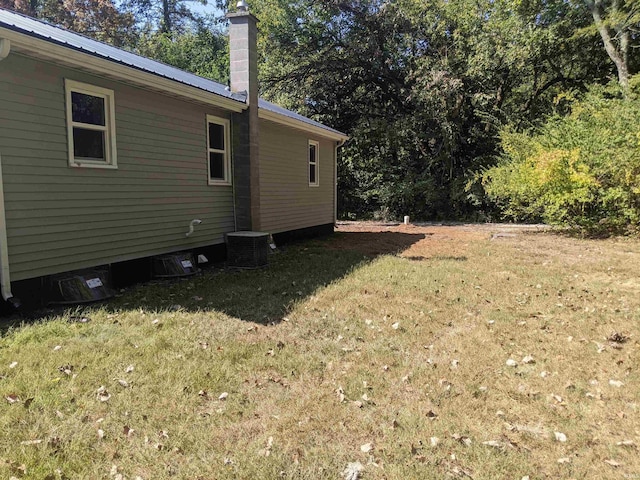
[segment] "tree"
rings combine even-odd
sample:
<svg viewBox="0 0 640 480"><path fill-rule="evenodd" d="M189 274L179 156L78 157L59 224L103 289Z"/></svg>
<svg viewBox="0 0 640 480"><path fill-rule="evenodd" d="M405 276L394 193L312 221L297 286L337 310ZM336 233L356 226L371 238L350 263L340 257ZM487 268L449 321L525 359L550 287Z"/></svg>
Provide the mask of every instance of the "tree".
<svg viewBox="0 0 640 480"><path fill-rule="evenodd" d="M27 15L45 20L65 28L117 46L121 46L129 44L134 36L134 18L131 14L121 12L112 0L0 0L0 7L11 9Z"/></svg>
<svg viewBox="0 0 640 480"><path fill-rule="evenodd" d="M592 16L596 28L604 44L604 48L616 67L618 76L618 82L626 93L629 88L629 79L632 74L630 60L630 56L632 45L637 39L640 28L640 1L636 0L584 0Z"/></svg>
<svg viewBox="0 0 640 480"><path fill-rule="evenodd" d="M194 2L206 5L206 0L124 0L123 5L125 9L132 12L135 16L137 22L143 32L148 33L159 32L163 34L171 35L183 33L191 27L196 27L200 24L202 19L200 15L196 14L189 8L188 4Z"/></svg>

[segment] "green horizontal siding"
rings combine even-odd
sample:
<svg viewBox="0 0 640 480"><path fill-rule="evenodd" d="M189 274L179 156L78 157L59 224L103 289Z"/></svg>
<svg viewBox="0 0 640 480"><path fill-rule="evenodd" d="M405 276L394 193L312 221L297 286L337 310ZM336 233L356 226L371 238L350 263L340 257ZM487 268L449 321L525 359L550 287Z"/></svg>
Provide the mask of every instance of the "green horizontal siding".
<svg viewBox="0 0 640 480"><path fill-rule="evenodd" d="M335 143L292 128L283 127L272 122L261 120L260 127L260 193L262 230L275 233L334 223L334 207ZM308 140L319 141L319 187L310 187L308 183Z"/></svg>
<svg viewBox="0 0 640 480"><path fill-rule="evenodd" d="M9 255L12 281L223 242L224 234L234 230L232 187L207 185L206 114L229 117L225 112L172 98L12 53L2 64L0 71L0 153L2 159ZM68 167L64 78L112 89L115 95L116 137L118 170ZM203 220L191 237L185 237L190 221L195 218Z"/></svg>

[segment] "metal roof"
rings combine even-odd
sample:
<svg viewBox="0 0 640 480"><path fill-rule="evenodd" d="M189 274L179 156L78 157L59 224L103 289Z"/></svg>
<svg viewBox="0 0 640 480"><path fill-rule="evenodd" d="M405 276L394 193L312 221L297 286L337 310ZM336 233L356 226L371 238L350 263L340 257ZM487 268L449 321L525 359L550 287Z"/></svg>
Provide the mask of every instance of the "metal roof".
<svg viewBox="0 0 640 480"><path fill-rule="evenodd" d="M210 93L246 104L246 96L241 94L234 94L228 90L225 85L219 83L142 56L126 51L50 24L46 22L0 8L0 26L10 30L100 58L106 61L113 62L169 79L179 83L191 86ZM339 132L313 120L269 102L260 99L259 108L338 134L343 135Z"/></svg>

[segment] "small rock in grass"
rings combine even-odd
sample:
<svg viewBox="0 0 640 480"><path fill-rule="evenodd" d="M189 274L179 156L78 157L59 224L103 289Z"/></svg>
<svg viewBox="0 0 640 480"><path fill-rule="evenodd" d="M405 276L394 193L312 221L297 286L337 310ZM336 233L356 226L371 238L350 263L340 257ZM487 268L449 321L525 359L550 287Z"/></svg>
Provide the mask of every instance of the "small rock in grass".
<svg viewBox="0 0 640 480"><path fill-rule="evenodd" d="M609 381L609 385L619 388L623 386L624 384L623 382L616 380L610 379Z"/></svg>
<svg viewBox="0 0 640 480"><path fill-rule="evenodd" d="M440 441L438 437L431 437L430 439L430 443L432 447L436 447Z"/></svg>
<svg viewBox="0 0 640 480"><path fill-rule="evenodd" d="M399 322L395 322L397 323L392 324L392 328L395 330L397 330L398 329L400 325Z"/></svg>
<svg viewBox="0 0 640 480"><path fill-rule="evenodd" d="M511 359L509 359L506 361L506 365L510 367L516 367L518 364L515 360Z"/></svg>
<svg viewBox="0 0 640 480"><path fill-rule="evenodd" d="M567 457L562 457L557 460L557 463L562 464L567 464L571 463L571 459Z"/></svg>
<svg viewBox="0 0 640 480"><path fill-rule="evenodd" d="M604 462L614 468L621 466L622 465L618 462L612 459L605 459Z"/></svg>
<svg viewBox="0 0 640 480"><path fill-rule="evenodd" d="M617 442L616 445L619 446L626 446L631 447L635 445L634 441L630 440L622 440L624 441Z"/></svg>
<svg viewBox="0 0 640 480"><path fill-rule="evenodd" d="M11 369L15 368L18 364L18 363L19 362L16 361L12 362L9 366L10 370Z"/></svg>
<svg viewBox="0 0 640 480"><path fill-rule="evenodd" d="M531 364L535 363L535 359L531 355L527 355L522 359L522 363L525 364Z"/></svg>
<svg viewBox="0 0 640 480"><path fill-rule="evenodd" d="M369 452L373 449L373 444L371 443L367 443L360 446L360 450L364 453L368 453Z"/></svg>
<svg viewBox="0 0 640 480"><path fill-rule="evenodd" d="M227 392L223 392L218 398L218 400L223 401L227 399L229 395L229 393Z"/></svg>

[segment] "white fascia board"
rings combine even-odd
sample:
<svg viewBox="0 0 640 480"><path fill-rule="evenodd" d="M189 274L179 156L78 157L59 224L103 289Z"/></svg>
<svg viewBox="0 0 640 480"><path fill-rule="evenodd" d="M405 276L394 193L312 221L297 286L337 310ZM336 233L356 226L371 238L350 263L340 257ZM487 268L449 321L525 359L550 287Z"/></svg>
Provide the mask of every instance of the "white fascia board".
<svg viewBox="0 0 640 480"><path fill-rule="evenodd" d="M261 108L259 111L259 118L283 125L302 130L311 134L330 139L342 143L346 142L349 138L349 137L343 134L322 128L302 121L294 118Z"/></svg>
<svg viewBox="0 0 640 480"><path fill-rule="evenodd" d="M128 66L43 40L0 27L0 38L10 40L13 51L29 55L36 58L45 59L60 64L76 68L112 79L166 93L172 96L178 96L204 103L237 113L247 109L247 105L241 102L226 98L188 85Z"/></svg>

